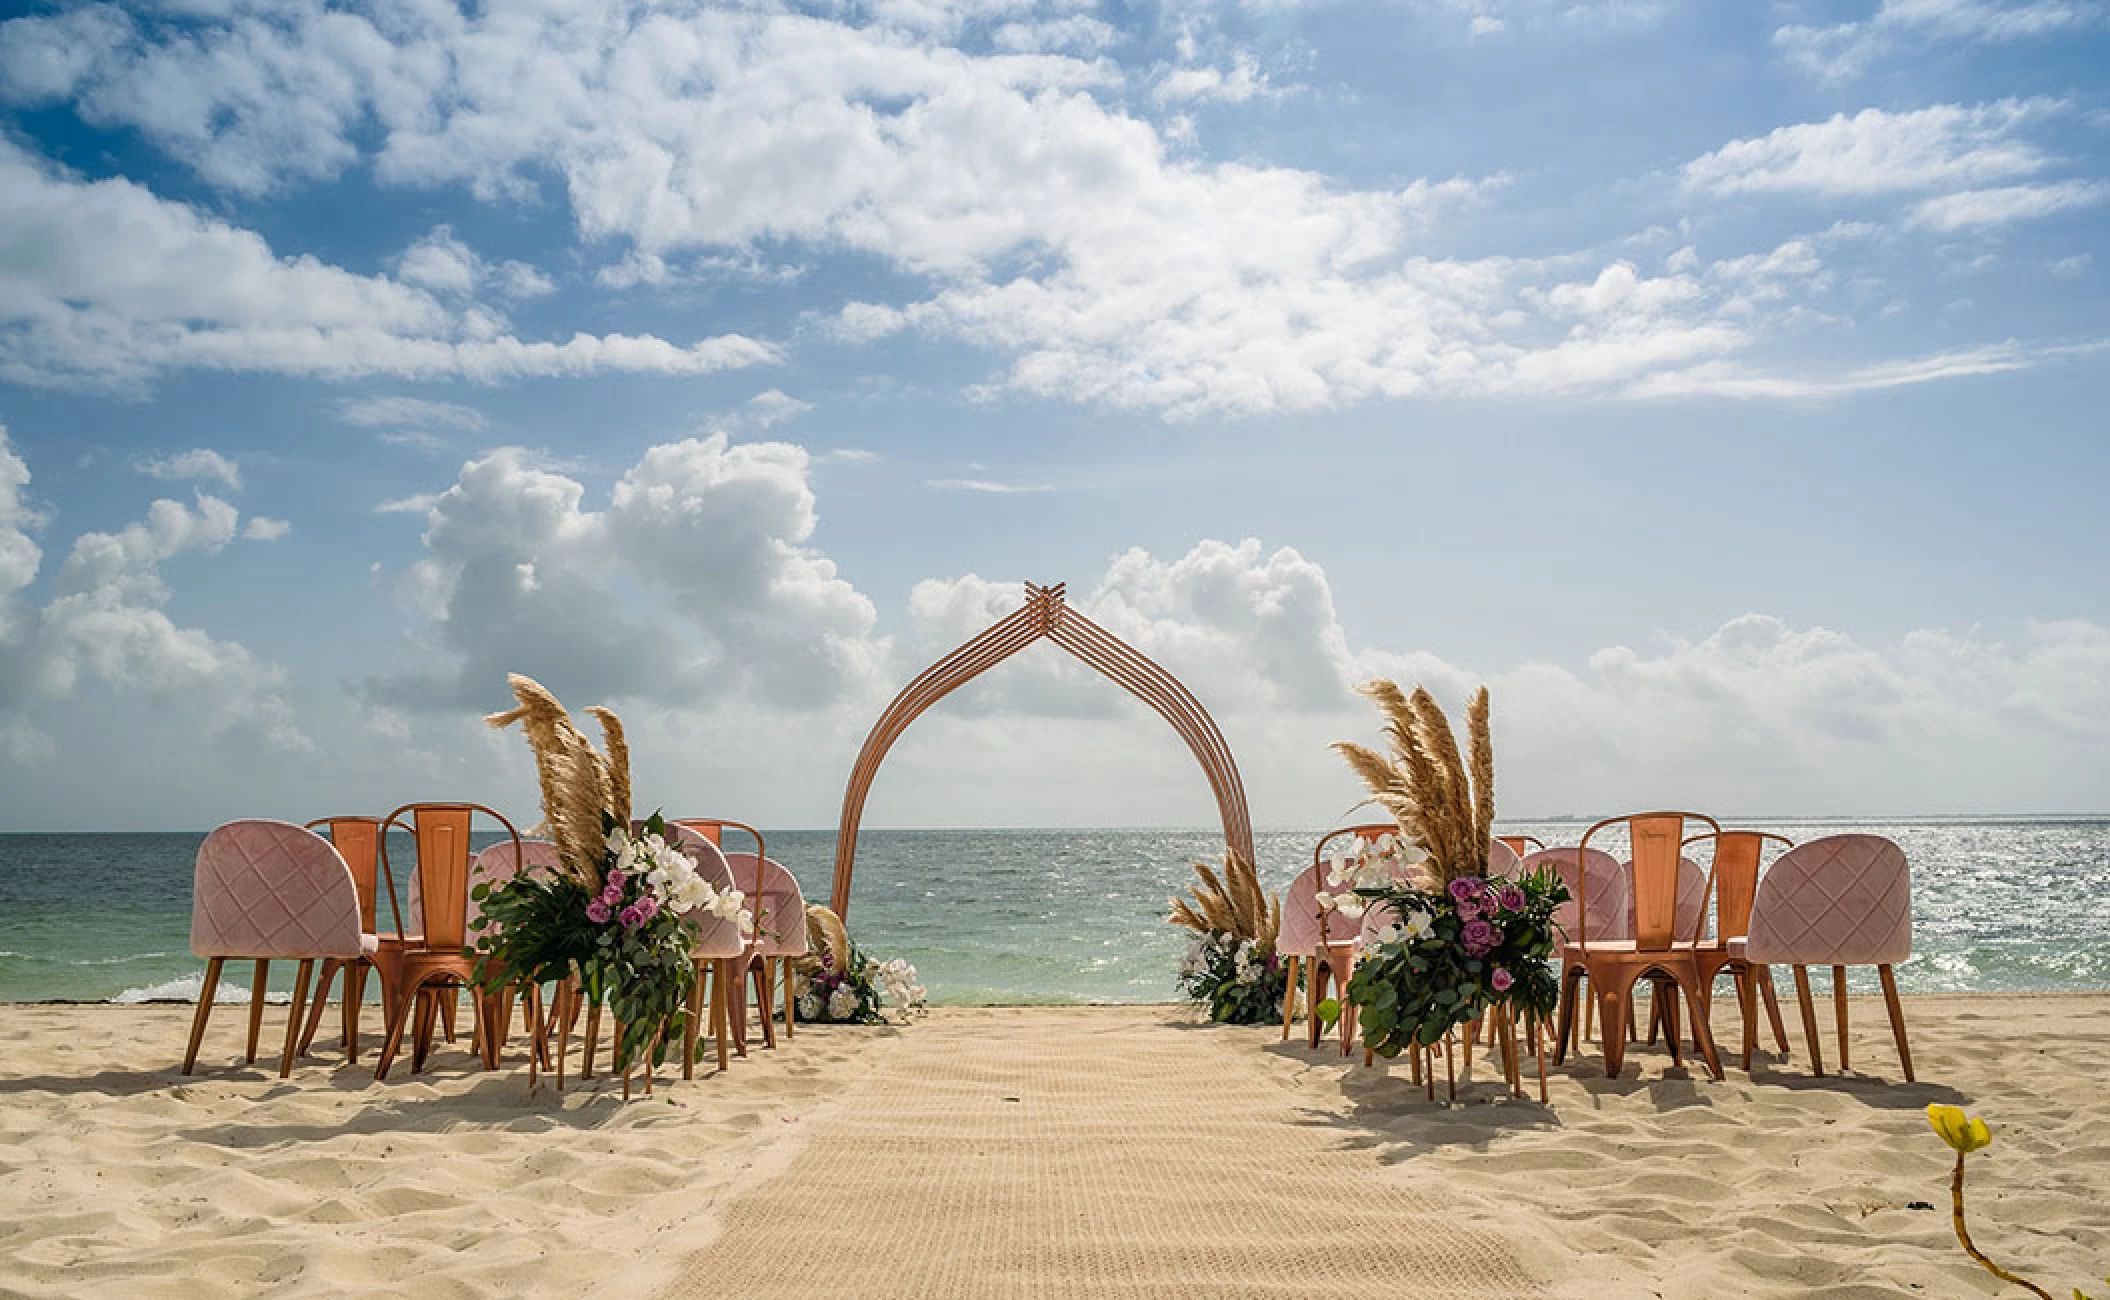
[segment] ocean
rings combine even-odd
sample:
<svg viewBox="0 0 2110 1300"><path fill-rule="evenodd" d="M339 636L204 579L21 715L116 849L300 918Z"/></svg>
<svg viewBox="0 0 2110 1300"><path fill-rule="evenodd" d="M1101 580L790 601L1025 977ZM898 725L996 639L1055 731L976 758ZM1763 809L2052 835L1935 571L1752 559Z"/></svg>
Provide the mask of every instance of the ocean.
<svg viewBox="0 0 2110 1300"><path fill-rule="evenodd" d="M1217 861L1221 838L1206 830L962 830L867 831L862 838L849 917L852 936L872 956L905 958L917 966L934 1002L956 1004L1147 1002L1171 999L1185 933L1164 923L1168 897L1191 883L1190 861ZM2110 988L2110 818L1753 823L1800 840L1851 829L1885 835L1903 845L1914 870L1915 953L1898 975L1906 991L2037 991ZM203 963L187 951L192 864L200 833L0 835L0 1001L135 1001L195 999ZM831 831L766 832L771 856L794 871L811 901L827 901L836 835ZM1318 831L1262 832L1255 839L1264 884L1277 891L1309 861ZM1505 823L1500 830L1572 845L1585 827L1577 823ZM229 968L219 997L245 1001L248 970ZM293 962L274 965L274 989L289 987Z"/></svg>

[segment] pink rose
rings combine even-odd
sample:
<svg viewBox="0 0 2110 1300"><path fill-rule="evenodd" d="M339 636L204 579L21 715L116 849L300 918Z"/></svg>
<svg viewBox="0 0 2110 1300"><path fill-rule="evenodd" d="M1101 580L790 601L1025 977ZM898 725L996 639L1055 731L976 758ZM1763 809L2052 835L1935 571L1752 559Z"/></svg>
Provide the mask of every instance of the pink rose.
<svg viewBox="0 0 2110 1300"><path fill-rule="evenodd" d="M1478 890L1479 881L1469 877L1460 877L1450 882L1448 889L1451 898L1461 905L1473 900Z"/></svg>
<svg viewBox="0 0 2110 1300"><path fill-rule="evenodd" d="M647 895L640 899L636 906L640 910L643 920L650 921L660 910L660 902L655 896Z"/></svg>
<svg viewBox="0 0 2110 1300"><path fill-rule="evenodd" d="M1524 892L1518 886L1511 884L1503 887L1498 896L1499 904L1505 911L1520 911L1526 906L1526 898Z"/></svg>
<svg viewBox="0 0 2110 1300"><path fill-rule="evenodd" d="M587 904L586 913L589 920L596 924L606 923L610 919L611 910L608 904L601 899L596 899Z"/></svg>
<svg viewBox="0 0 2110 1300"><path fill-rule="evenodd" d="M622 871L611 871L606 878L605 882L606 888L619 894L628 880L626 876Z"/></svg>
<svg viewBox="0 0 2110 1300"><path fill-rule="evenodd" d="M1475 919L1466 923L1460 931L1460 942L1470 956L1482 955L1500 941L1501 933L1487 921Z"/></svg>
<svg viewBox="0 0 2110 1300"><path fill-rule="evenodd" d="M644 917L638 905L631 905L623 909L619 915L618 919L625 928L634 930L643 923Z"/></svg>
<svg viewBox="0 0 2110 1300"><path fill-rule="evenodd" d="M1498 992L1506 991L1513 985L1514 979L1510 972L1503 968L1498 967L1493 970L1490 983L1493 989Z"/></svg>

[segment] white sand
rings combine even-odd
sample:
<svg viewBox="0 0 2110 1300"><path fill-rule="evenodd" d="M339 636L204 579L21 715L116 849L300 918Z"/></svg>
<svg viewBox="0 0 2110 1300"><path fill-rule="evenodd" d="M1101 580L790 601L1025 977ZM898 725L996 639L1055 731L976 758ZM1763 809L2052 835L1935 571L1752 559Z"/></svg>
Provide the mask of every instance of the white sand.
<svg viewBox="0 0 2110 1300"><path fill-rule="evenodd" d="M1793 1061L1718 1084L1689 1078L1658 1051L1637 1048L1618 1082L1595 1077L1595 1057L1555 1076L1552 1108L1503 1100L1483 1081L1456 1107L1428 1103L1401 1078L1277 1041L1273 1030L1200 1027L1173 1008L942 1011L906 1031L811 1027L784 1048L625 1106L601 1086L528 1096L523 1067L485 1076L460 1048L439 1050L427 1075L374 1085L367 1069L332 1069L328 1032L291 1080L231 1063L241 1016L220 1011L195 1078L176 1075L189 1009L0 1006L0 1296L460 1295L751 1295L992 1296L1375 1294L1834 1298L2009 1294L1956 1249L1947 1218L1948 1153L1925 1127L1926 1102L1959 1101L1994 1125L1996 1144L1973 1159L1973 1227L1981 1246L2062 1296L2110 1271L2110 996L1908 998L1920 1084L1902 1085L1878 1003L1855 1002L1855 1076L1813 1080ZM1485 1285L1457 1284L1463 1262Z"/></svg>

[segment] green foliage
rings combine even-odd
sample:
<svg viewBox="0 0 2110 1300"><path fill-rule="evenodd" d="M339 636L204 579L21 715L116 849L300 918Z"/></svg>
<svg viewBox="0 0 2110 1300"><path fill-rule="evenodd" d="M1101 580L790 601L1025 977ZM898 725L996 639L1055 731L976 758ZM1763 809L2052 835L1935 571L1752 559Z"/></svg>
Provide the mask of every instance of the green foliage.
<svg viewBox="0 0 2110 1300"><path fill-rule="evenodd" d="M1190 999L1207 1004L1212 1022L1237 1024L1270 1023L1281 1019L1283 997L1289 996L1284 965L1271 946L1218 930L1197 938L1183 960L1178 985Z"/></svg>
<svg viewBox="0 0 2110 1300"><path fill-rule="evenodd" d="M1358 1024L1368 1047L1389 1058L1415 1045L1433 1045L1452 1029L1483 1016L1494 1004L1507 1004L1520 1018L1549 1016L1558 1003L1559 978L1550 960L1559 941L1552 912L1570 896L1556 874L1549 869L1514 882L1465 877L1439 892L1396 886L1356 891L1397 919L1358 961L1344 995L1358 1010Z"/></svg>

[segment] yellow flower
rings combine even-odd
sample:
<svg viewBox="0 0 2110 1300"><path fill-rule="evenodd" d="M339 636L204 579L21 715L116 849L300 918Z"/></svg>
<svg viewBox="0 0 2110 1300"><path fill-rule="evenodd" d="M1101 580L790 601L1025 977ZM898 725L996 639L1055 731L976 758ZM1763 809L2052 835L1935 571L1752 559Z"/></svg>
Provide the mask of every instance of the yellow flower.
<svg viewBox="0 0 2110 1300"><path fill-rule="evenodd" d="M1959 1153L1966 1153L1988 1146L1992 1140L1990 1130L1983 1120L1968 1116L1960 1107L1936 1104L1929 1104L1927 1111L1931 1126L1941 1139Z"/></svg>

